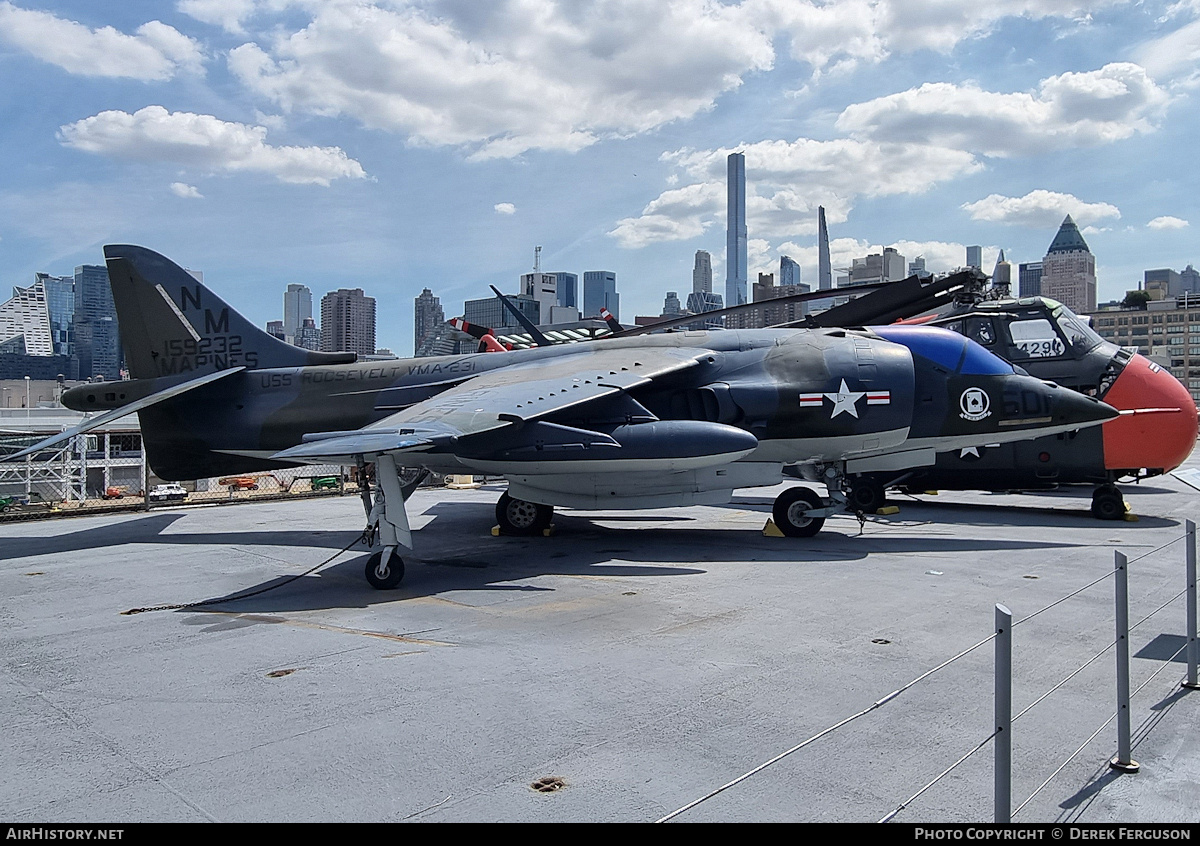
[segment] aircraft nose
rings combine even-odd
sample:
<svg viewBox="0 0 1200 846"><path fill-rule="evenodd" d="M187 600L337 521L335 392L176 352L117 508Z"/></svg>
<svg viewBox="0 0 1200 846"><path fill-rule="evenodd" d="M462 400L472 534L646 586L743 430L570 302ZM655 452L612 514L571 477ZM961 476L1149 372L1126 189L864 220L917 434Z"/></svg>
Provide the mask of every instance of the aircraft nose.
<svg viewBox="0 0 1200 846"><path fill-rule="evenodd" d="M1105 468L1111 470L1134 470L1142 468L1167 472L1180 465L1194 449L1198 431L1198 416L1195 402L1183 384L1168 372L1141 355L1135 355L1122 371L1104 397L1104 401L1124 412L1119 418L1104 424L1102 431Z"/></svg>
<svg viewBox="0 0 1200 846"><path fill-rule="evenodd" d="M1106 403L1052 383L1045 383L1053 396L1051 406L1054 425L1071 424L1085 426L1117 419L1120 411Z"/></svg>

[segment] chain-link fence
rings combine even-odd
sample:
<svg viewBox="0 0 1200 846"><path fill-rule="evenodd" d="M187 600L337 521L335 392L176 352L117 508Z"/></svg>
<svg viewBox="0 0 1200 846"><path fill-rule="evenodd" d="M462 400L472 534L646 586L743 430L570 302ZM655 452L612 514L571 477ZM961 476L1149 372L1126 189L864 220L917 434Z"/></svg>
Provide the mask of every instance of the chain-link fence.
<svg viewBox="0 0 1200 846"><path fill-rule="evenodd" d="M139 433L115 431L77 436L62 446L53 447L14 462L0 464L0 521L24 520L84 513L145 509L183 504L207 504L310 497L360 495L358 468L338 465L313 465L179 482L168 482L155 477L145 462ZM0 449L11 453L37 442L36 436L8 436L0 441ZM443 477L432 475L424 480L425 485L442 484Z"/></svg>

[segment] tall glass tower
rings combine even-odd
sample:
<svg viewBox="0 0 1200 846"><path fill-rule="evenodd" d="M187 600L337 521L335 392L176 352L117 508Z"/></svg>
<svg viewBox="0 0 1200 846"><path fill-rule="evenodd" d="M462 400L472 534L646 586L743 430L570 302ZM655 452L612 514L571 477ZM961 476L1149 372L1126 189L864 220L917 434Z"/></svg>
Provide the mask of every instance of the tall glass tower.
<svg viewBox="0 0 1200 846"><path fill-rule="evenodd" d="M708 294L712 292L712 276L711 255L706 251L696 250L693 272L693 293L704 293Z"/></svg>
<svg viewBox="0 0 1200 846"><path fill-rule="evenodd" d="M747 303L747 291L748 259L747 248L745 164L744 153L731 153L727 160L727 251L726 255L727 273L725 305L731 306Z"/></svg>
<svg viewBox="0 0 1200 846"><path fill-rule="evenodd" d="M285 340L289 343L295 343L295 339L305 319L312 318L312 300L311 291L307 286L300 284L289 284L284 294L284 316L283 323Z"/></svg>
<svg viewBox="0 0 1200 846"><path fill-rule="evenodd" d="M117 318L106 266L84 265L75 267L74 282L74 329L75 351L79 358L80 378L88 379L98 375L110 381L119 379L123 356L121 350Z"/></svg>
<svg viewBox="0 0 1200 846"><path fill-rule="evenodd" d="M589 318L599 317L601 308L605 307L613 316L619 320L619 295L616 290L616 273L611 271L585 271L583 285L584 294L583 298L584 312L580 317Z"/></svg>
<svg viewBox="0 0 1200 846"><path fill-rule="evenodd" d="M557 305L565 307L577 307L578 274L565 272L557 272Z"/></svg>

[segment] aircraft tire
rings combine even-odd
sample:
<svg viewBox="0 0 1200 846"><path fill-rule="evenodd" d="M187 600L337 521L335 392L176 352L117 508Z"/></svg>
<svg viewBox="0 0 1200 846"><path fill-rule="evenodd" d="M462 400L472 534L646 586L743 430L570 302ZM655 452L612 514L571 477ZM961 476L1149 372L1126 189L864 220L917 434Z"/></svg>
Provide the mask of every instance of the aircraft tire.
<svg viewBox="0 0 1200 846"><path fill-rule="evenodd" d="M1126 512L1126 508L1123 497L1118 488L1106 485L1096 489L1093 494L1091 509L1093 516L1101 520L1118 520L1123 519Z"/></svg>
<svg viewBox="0 0 1200 846"><path fill-rule="evenodd" d="M389 590L394 588L400 583L404 576L405 570L403 559L395 552L391 554L386 571L383 577L378 574L377 569L382 556L382 551L373 554L368 558L365 569L365 575L368 582L372 587L378 590Z"/></svg>
<svg viewBox="0 0 1200 846"><path fill-rule="evenodd" d="M824 517L805 517L802 512L812 509L824 507L824 502L816 492L806 487L797 486L788 489L779 495L774 502L772 514L774 523L784 535L791 537L811 537L821 529L825 521Z"/></svg>
<svg viewBox="0 0 1200 846"><path fill-rule="evenodd" d="M859 477L853 480L848 500L849 511L861 511L867 514L873 514L886 504L886 493L882 485L875 480L864 477Z"/></svg>
<svg viewBox="0 0 1200 846"><path fill-rule="evenodd" d="M553 507L512 498L506 491L498 501L496 507L496 518L502 534L513 536L529 536L540 535L550 524L553 517Z"/></svg>

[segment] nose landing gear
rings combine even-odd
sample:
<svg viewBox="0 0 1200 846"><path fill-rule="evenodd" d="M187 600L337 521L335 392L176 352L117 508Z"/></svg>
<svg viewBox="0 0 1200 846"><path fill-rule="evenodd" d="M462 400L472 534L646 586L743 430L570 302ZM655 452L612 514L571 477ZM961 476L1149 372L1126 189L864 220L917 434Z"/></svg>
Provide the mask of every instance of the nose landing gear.
<svg viewBox="0 0 1200 846"><path fill-rule="evenodd" d="M825 509L825 501L814 491L805 487L794 487L786 490L776 498L772 511L772 518L775 524L784 535L791 537L811 537L819 532L825 521L825 516L814 516L811 512Z"/></svg>
<svg viewBox="0 0 1200 846"><path fill-rule="evenodd" d="M1127 508L1120 490L1114 484L1105 484L1097 487L1093 493L1091 512L1096 519L1107 520L1119 520L1124 519Z"/></svg>

